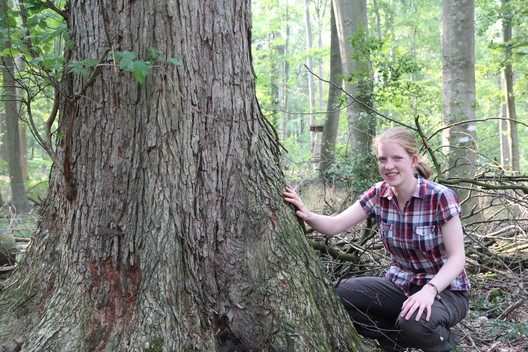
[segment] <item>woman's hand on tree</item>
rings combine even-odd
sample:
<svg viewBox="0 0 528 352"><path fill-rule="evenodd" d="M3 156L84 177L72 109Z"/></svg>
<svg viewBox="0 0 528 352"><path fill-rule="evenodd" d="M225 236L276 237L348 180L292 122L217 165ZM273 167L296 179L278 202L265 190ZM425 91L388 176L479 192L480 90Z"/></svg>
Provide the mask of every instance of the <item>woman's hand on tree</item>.
<svg viewBox="0 0 528 352"><path fill-rule="evenodd" d="M283 191L284 201L293 205L297 208L296 215L304 221L308 220L309 216L310 218L311 213L304 204L300 197L299 196L292 187L288 186L287 186L284 192Z"/></svg>

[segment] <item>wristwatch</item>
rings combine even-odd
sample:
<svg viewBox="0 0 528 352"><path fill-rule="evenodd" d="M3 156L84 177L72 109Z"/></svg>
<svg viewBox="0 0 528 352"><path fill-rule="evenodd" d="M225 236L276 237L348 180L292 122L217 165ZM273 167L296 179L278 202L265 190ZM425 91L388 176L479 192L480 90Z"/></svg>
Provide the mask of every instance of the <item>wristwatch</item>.
<svg viewBox="0 0 528 352"><path fill-rule="evenodd" d="M427 282L426 285L429 285L433 287L436 293L436 298L439 299L440 299L440 295L439 294L440 292L437 286L431 282Z"/></svg>

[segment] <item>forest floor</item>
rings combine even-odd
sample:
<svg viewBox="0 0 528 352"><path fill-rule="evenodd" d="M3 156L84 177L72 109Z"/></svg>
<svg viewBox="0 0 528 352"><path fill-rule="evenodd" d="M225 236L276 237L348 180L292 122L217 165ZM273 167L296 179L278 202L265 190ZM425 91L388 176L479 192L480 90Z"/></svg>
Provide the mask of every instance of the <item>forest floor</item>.
<svg viewBox="0 0 528 352"><path fill-rule="evenodd" d="M513 352L528 351L528 270L524 269L522 272L514 274L510 272L507 277L493 273L475 273L472 267L468 266L467 270L472 286L469 296L470 310L462 322L456 325L453 330L461 340L455 351L476 352ZM368 341L375 352L375 341ZM366 274L381 275L381 270L376 273L371 272Z"/></svg>
<svg viewBox="0 0 528 352"><path fill-rule="evenodd" d="M456 325L453 329L461 339L456 351L479 352L511 352L528 351L528 268L516 266L515 269L504 268L482 267L473 259L474 255L468 253L468 263L466 268L472 287L469 294L470 310L462 322ZM339 262L323 251L319 250L323 264L332 280L336 280L345 272L344 277L366 275L383 276L390 260L384 249L378 245L370 247L369 251L360 262L355 264ZM342 251L346 246L347 240L337 239L329 241L317 234L313 234L308 236L313 240L324 242L327 246ZM528 253L518 253L522 255L528 257ZM528 239L524 239L522 243L527 243ZM375 344L372 340L373 351ZM358 267L368 268L363 270Z"/></svg>
<svg viewBox="0 0 528 352"><path fill-rule="evenodd" d="M470 312L463 321L456 326L455 330L461 338L460 346L462 351L491 352L509 352L528 351L528 301L526 288L528 288L528 270L516 275L516 281L497 276L472 278L473 288L470 294Z"/></svg>

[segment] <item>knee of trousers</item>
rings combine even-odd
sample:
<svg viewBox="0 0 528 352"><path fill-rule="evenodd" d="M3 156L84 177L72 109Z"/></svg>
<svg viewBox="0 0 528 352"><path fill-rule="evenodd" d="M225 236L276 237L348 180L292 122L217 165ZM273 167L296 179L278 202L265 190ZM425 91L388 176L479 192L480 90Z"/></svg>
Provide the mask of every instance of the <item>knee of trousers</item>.
<svg viewBox="0 0 528 352"><path fill-rule="evenodd" d="M407 320L403 317L399 317L396 323L396 327L400 330L400 334L406 338L420 338L417 336L429 336L434 333L434 327L429 324L428 322L423 319L416 321L413 316L411 319Z"/></svg>
<svg viewBox="0 0 528 352"><path fill-rule="evenodd" d="M456 338L453 334L451 334L447 328L437 325L431 323L422 318L418 322L413 318L407 320L401 317L399 317L396 323L396 327L400 330L400 334L407 343L414 347L419 347L423 348L433 346L440 346L434 351L439 351L443 350L439 347L449 344L455 345L457 343Z"/></svg>

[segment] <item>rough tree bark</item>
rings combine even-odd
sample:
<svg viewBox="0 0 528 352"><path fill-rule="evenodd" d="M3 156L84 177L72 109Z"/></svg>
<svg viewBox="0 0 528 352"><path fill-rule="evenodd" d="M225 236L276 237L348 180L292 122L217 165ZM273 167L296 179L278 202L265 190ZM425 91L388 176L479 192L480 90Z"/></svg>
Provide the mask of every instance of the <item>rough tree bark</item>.
<svg viewBox="0 0 528 352"><path fill-rule="evenodd" d="M154 46L162 56L179 58L183 65L155 68L141 85L130 74L110 66L112 59L105 62L100 75L74 107L64 98L59 123L64 136L57 144L57 153L64 161L64 174L54 165L50 177L50 186L33 246L0 295L0 351L142 351L148 346L167 351L215 351L230 345L240 350L271 351L339 351L361 349L357 336L319 263L307 243L292 210L280 199L284 185L275 138L257 106L250 54L250 1L183 1L71 0L68 24L76 44L70 55L75 60L98 57L107 50L132 51L139 57L146 57ZM74 95L87 82L80 76L68 76L64 89Z"/></svg>

